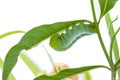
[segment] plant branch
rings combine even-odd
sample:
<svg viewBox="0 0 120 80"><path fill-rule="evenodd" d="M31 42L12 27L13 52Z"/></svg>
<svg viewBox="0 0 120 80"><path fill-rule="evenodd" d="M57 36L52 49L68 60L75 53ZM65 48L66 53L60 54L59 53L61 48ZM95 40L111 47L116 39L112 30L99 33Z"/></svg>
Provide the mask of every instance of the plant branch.
<svg viewBox="0 0 120 80"><path fill-rule="evenodd" d="M115 64L115 67L118 67L116 68L120 67L119 65L120 63L120 57Z"/></svg>
<svg viewBox="0 0 120 80"><path fill-rule="evenodd" d="M109 33L109 34L111 41L114 34L115 34L114 27L112 23L116 21L118 19L118 15L114 20L112 20L110 15L109 12L105 15L105 18L107 26ZM116 68L116 65L115 65L118 60L119 60L119 49L118 44L116 39L115 37L114 42L112 50L114 51L114 55L115 61L114 67L115 66L116 70L118 69L118 72L117 72L118 74L118 78L120 78L120 69L119 69L117 68L118 66ZM113 54L112 55L113 57Z"/></svg>
<svg viewBox="0 0 120 80"><path fill-rule="evenodd" d="M110 48L110 58L113 62L112 57L112 52L113 48L112 50L113 46L114 40L120 29L120 26L113 36L111 41Z"/></svg>
<svg viewBox="0 0 120 80"><path fill-rule="evenodd" d="M92 11L94 22L97 23L97 20L95 11L94 4L93 0L90 0Z"/></svg>
<svg viewBox="0 0 120 80"><path fill-rule="evenodd" d="M101 36L99 28L99 24L97 22L96 14L95 13L94 4L93 0L90 0L91 4L92 12L95 24L95 26L97 29L97 34L101 45L107 60L110 66L111 68L113 64L111 61L105 46ZM100 22L100 21L99 20L99 22Z"/></svg>
<svg viewBox="0 0 120 80"><path fill-rule="evenodd" d="M52 58L44 46L42 44L42 46L47 54L52 65L56 74L58 73L58 72L55 66Z"/></svg>
<svg viewBox="0 0 120 80"><path fill-rule="evenodd" d="M113 62L110 58L110 56L109 56L106 48L102 39L101 33L100 32L99 25L101 18L100 16L98 23L97 20L95 12L93 0L91 0L91 4L93 16L95 24L95 25L97 32L98 37L102 48L104 52L104 54L109 64L111 71L111 76L112 74L111 79L112 80L116 80L116 69Z"/></svg>
<svg viewBox="0 0 120 80"><path fill-rule="evenodd" d="M113 65L112 61L111 61L107 51L103 41L100 33L99 28L97 32L98 32L98 37L100 42L105 55L108 62L111 67Z"/></svg>

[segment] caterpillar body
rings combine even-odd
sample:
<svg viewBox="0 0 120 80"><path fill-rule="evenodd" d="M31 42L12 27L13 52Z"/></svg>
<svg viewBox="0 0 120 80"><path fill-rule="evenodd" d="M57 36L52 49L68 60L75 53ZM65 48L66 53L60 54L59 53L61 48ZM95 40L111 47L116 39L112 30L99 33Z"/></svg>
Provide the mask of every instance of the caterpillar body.
<svg viewBox="0 0 120 80"><path fill-rule="evenodd" d="M93 25L89 24L84 24L84 22L77 24L70 29L67 29L65 33L63 33L59 34L59 33L52 36L50 40L50 46L54 49L59 51L63 51L67 49L72 46L75 41L76 43L76 39L77 40L83 36L93 34L91 33L95 32L95 29Z"/></svg>

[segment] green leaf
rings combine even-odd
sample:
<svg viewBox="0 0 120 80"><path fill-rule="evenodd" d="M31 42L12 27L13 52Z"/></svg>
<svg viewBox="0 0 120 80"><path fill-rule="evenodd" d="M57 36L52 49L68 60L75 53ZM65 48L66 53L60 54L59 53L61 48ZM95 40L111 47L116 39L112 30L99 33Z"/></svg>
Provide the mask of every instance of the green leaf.
<svg viewBox="0 0 120 80"><path fill-rule="evenodd" d="M18 33L26 33L24 31L16 30L15 31L11 31L0 35L0 39L1 39L10 35L12 35Z"/></svg>
<svg viewBox="0 0 120 80"><path fill-rule="evenodd" d="M10 74L10 80L16 80L16 79L13 74Z"/></svg>
<svg viewBox="0 0 120 80"><path fill-rule="evenodd" d="M41 72L39 71L41 71L35 63L26 55L22 53L21 52L20 56L24 62L32 72L35 76L39 75L37 74Z"/></svg>
<svg viewBox="0 0 120 80"><path fill-rule="evenodd" d="M12 47L8 52L5 59L3 70L2 76L2 80L7 80L9 75L11 71L15 65L17 61L18 57L20 53L23 49L27 50L37 45L44 40L48 38L54 34L59 32L60 31L65 29L76 24L80 23L82 21L83 23L83 21L91 23L90 21L84 20L76 20L74 21L62 22L58 22L53 24L49 24L36 27L27 32L22 38L19 43Z"/></svg>
<svg viewBox="0 0 120 80"><path fill-rule="evenodd" d="M98 68L107 68L104 66L99 65L95 66L89 66L77 68L65 69L61 71L57 74L52 76L44 75L38 77L33 80L58 80L62 79L73 76L73 75L82 73L86 71Z"/></svg>
<svg viewBox="0 0 120 80"><path fill-rule="evenodd" d="M118 0L99 0L100 7L101 11L101 13L100 17L103 17L107 12L113 8L115 4Z"/></svg>
<svg viewBox="0 0 120 80"><path fill-rule="evenodd" d="M105 18L107 26L109 33L109 34L111 40L114 34L115 34L114 27L112 23L112 21L109 13L108 12L105 16ZM119 58L119 49L117 39L115 38L114 40L113 49L115 61L117 61ZM118 73L119 79L120 77L120 70L119 68Z"/></svg>
<svg viewBox="0 0 120 80"><path fill-rule="evenodd" d="M86 80L92 80L91 76L89 71L87 71L84 73Z"/></svg>
<svg viewBox="0 0 120 80"><path fill-rule="evenodd" d="M0 59L0 68L3 69L3 62L1 58Z"/></svg>
<svg viewBox="0 0 120 80"><path fill-rule="evenodd" d="M96 32L94 25L89 23L89 25L87 22L87 24L83 22L80 23L76 25L71 26L71 29L67 29L65 33L57 34L55 34L55 35L51 37L50 42L50 46L56 50L62 51L67 49L73 45L78 39L86 35L90 35Z"/></svg>
<svg viewBox="0 0 120 80"><path fill-rule="evenodd" d="M5 33L0 35L0 39L4 38L11 35L19 33L23 33L25 32L20 30L16 30L14 31L7 32ZM0 59L0 68L3 69L3 62L1 58ZM10 80L16 80L13 74L10 74Z"/></svg>
<svg viewBox="0 0 120 80"><path fill-rule="evenodd" d="M34 74L35 75L37 75L40 71L40 69L33 63L29 57L26 56L28 55L22 54L20 56L24 62ZM16 30L15 31L11 31L3 34L1 35L0 36L1 39L14 34L19 33L24 33L24 31ZM0 67L2 68L3 67L3 63L1 59L0 60ZM10 80L14 80L16 79L13 79L12 75L13 76L12 74L10 77ZM1 65L2 65L2 66L1 67Z"/></svg>
<svg viewBox="0 0 120 80"><path fill-rule="evenodd" d="M13 74L11 72L10 76L10 80L16 80ZM0 68L3 69L3 61L0 57Z"/></svg>

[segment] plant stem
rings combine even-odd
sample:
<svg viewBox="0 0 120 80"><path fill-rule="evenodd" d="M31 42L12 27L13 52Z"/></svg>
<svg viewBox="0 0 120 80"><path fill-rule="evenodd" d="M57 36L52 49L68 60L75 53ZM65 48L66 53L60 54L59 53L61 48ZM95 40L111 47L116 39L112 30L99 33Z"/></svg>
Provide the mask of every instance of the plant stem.
<svg viewBox="0 0 120 80"><path fill-rule="evenodd" d="M115 64L115 67L118 67L120 62L120 57Z"/></svg>
<svg viewBox="0 0 120 80"><path fill-rule="evenodd" d="M98 30L98 37L100 42L105 55L107 59L110 66L111 72L111 80L116 80L116 68L113 62L110 58L108 54L102 39L99 29Z"/></svg>
<svg viewBox="0 0 120 80"><path fill-rule="evenodd" d="M120 29L120 26L118 29L112 37L110 47L110 57L113 62L112 58L112 54L113 46L115 38L118 33Z"/></svg>
<svg viewBox="0 0 120 80"><path fill-rule="evenodd" d="M56 74L58 73L58 72L54 64L53 60L51 56L43 45L42 46L47 54L48 57L53 67Z"/></svg>
<svg viewBox="0 0 120 80"><path fill-rule="evenodd" d="M116 37L113 42L113 49L112 47L113 51L111 49L110 50L110 56L112 52L114 53L115 62L117 62L113 65L115 66L117 71L118 71L118 77L120 80L120 72L119 65L120 61L119 54L119 49L117 41ZM112 43L112 39L115 33L113 24L112 23L116 21L118 18L118 17L113 20L111 18L110 14L108 12L105 16L105 18L107 26L109 33L109 35ZM110 47L111 47L111 46L110 45ZM111 59L112 59L112 58L111 57Z"/></svg>
<svg viewBox="0 0 120 80"><path fill-rule="evenodd" d="M91 4L92 12L95 24L95 26L97 29L97 34L101 45L107 60L110 66L112 66L112 64L109 56L104 44L101 36L99 28L99 24L97 22L96 14L95 13L94 4L93 0L91 0Z"/></svg>
<svg viewBox="0 0 120 80"><path fill-rule="evenodd" d="M111 80L116 80L116 70L114 69L112 71L111 69L111 74L112 76L111 75Z"/></svg>
<svg viewBox="0 0 120 80"><path fill-rule="evenodd" d="M92 11L94 22L97 23L96 12L95 14L94 4L93 0L90 0L91 4Z"/></svg>
<svg viewBox="0 0 120 80"><path fill-rule="evenodd" d="M99 41L104 52L104 54L109 64L111 71L111 80L116 80L116 68L112 60L111 60L109 55L108 54L107 50L105 46L100 32L99 25L101 18L100 16L98 23L97 20L95 12L94 5L94 4L93 0L90 0L91 4L92 12L95 25L97 32L97 36L98 34Z"/></svg>

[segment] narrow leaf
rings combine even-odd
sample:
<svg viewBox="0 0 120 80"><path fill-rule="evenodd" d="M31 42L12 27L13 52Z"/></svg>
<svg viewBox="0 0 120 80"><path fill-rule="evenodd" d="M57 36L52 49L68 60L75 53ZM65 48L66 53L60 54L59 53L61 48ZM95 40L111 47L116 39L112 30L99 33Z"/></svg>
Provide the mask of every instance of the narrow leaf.
<svg viewBox="0 0 120 80"><path fill-rule="evenodd" d="M13 74L10 74L10 80L16 80L16 79Z"/></svg>
<svg viewBox="0 0 120 80"><path fill-rule="evenodd" d="M89 71L87 71L84 73L86 80L92 80L91 76Z"/></svg>
<svg viewBox="0 0 120 80"><path fill-rule="evenodd" d="M21 52L20 56L29 69L30 69L35 76L39 75L37 74L40 73L40 71L41 71L35 63L26 55L22 53Z"/></svg>
<svg viewBox="0 0 120 80"><path fill-rule="evenodd" d="M114 27L113 27L111 18L109 13L108 12L105 16L105 18L107 26L109 33L110 38L111 40L114 34L115 34ZM117 61L119 58L119 50L118 43L116 39L116 37L114 40L113 49L115 61ZM119 68L118 73L119 79L120 77L120 70Z"/></svg>
<svg viewBox="0 0 120 80"><path fill-rule="evenodd" d="M26 33L23 31L17 30L15 31L11 31L0 35L0 39L1 39L10 35L18 33Z"/></svg>
<svg viewBox="0 0 120 80"><path fill-rule="evenodd" d="M19 43L12 47L8 52L6 56L3 69L2 80L7 80L9 75L11 71L15 65L17 61L19 55L22 49L23 51L23 49L27 50L37 45L44 40L48 38L54 34L59 32L60 31L65 29L69 27L84 21L91 23L90 21L84 20L76 20L76 21L60 22L59 22L52 24L44 25L36 27L27 32L22 38Z"/></svg>
<svg viewBox="0 0 120 80"><path fill-rule="evenodd" d="M108 12L105 16L105 18L107 26L109 33L110 38L111 40L114 34L115 34L114 27L113 27L111 18L109 13ZM119 57L119 51L118 44L116 39L115 37L114 42L113 49L115 57L116 62L117 61Z"/></svg>
<svg viewBox="0 0 120 80"><path fill-rule="evenodd" d="M23 46L21 45L16 45L12 47L9 54L7 54L4 62L3 71L2 80L8 80L8 77L11 71L11 70L17 61L18 56L21 51L23 48ZM14 54L13 55L13 53L14 53ZM8 68L8 66L9 66L9 67Z"/></svg>
<svg viewBox="0 0 120 80"><path fill-rule="evenodd" d="M0 68L3 69L3 62L1 58L0 59Z"/></svg>
<svg viewBox="0 0 120 80"><path fill-rule="evenodd" d="M18 33L24 33L24 31L16 30L14 31L7 32L5 33L0 35L0 39L4 38L11 35ZM0 68L3 69L3 62L1 58L0 59ZM13 74L10 74L10 80L16 80Z"/></svg>
<svg viewBox="0 0 120 80"><path fill-rule="evenodd" d="M99 65L95 66L90 66L77 68L65 69L61 71L57 74L52 76L44 75L38 77L33 80L58 80L62 79L73 76L73 75L82 73L86 71L98 68L107 68L104 66Z"/></svg>
<svg viewBox="0 0 120 80"><path fill-rule="evenodd" d="M10 76L10 80L16 80L13 74L11 72ZM0 68L3 69L3 61L0 57Z"/></svg>
<svg viewBox="0 0 120 80"><path fill-rule="evenodd" d="M82 23L72 26L72 28L71 29L67 29L65 33L57 34L55 34L55 35L51 37L50 42L50 46L56 50L62 51L67 49L73 45L78 39L86 35L90 35L96 32L95 29L94 25L90 24L85 24L84 22L80 22Z"/></svg>
<svg viewBox="0 0 120 80"><path fill-rule="evenodd" d="M101 16L99 17L103 17L107 12L113 8L115 4L118 0L99 0L100 7L101 11Z"/></svg>

